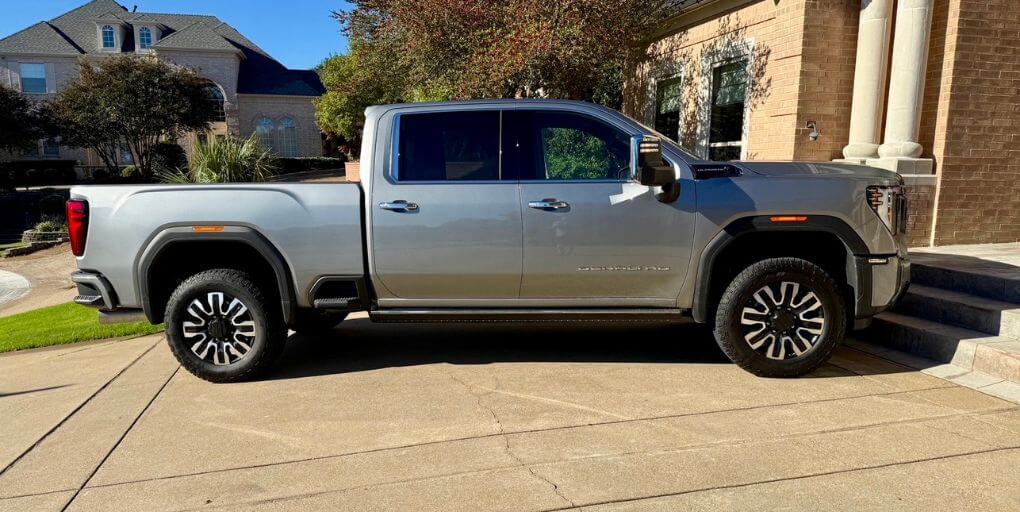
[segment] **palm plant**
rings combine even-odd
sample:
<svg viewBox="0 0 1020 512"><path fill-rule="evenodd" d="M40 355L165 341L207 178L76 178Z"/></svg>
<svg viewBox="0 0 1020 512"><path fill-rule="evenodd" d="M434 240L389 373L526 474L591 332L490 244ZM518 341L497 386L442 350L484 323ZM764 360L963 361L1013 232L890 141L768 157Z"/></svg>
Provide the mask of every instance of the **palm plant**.
<svg viewBox="0 0 1020 512"><path fill-rule="evenodd" d="M190 156L187 170L181 169L159 173L159 178L165 183L220 183L243 182L266 182L275 174L277 166L276 159L269 149L265 147L255 135L245 140L239 140L231 137L221 140L196 145Z"/></svg>

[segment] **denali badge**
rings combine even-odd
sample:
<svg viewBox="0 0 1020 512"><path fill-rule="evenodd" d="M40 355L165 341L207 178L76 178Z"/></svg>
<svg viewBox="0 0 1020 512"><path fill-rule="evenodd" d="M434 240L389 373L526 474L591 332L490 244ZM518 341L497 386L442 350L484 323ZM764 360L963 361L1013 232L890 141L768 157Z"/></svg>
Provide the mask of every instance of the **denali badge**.
<svg viewBox="0 0 1020 512"><path fill-rule="evenodd" d="M642 271L655 272L662 272L669 271L671 267L653 266L584 266L582 267L578 267L578 271L585 272L638 272Z"/></svg>

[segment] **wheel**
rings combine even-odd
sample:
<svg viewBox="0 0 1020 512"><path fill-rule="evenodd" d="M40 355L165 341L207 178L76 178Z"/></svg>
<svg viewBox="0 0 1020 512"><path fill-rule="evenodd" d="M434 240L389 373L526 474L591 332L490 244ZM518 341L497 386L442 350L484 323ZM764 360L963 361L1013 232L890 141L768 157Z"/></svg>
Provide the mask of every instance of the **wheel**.
<svg viewBox="0 0 1020 512"><path fill-rule="evenodd" d="M296 324L291 328L298 333L308 335L321 335L328 334L341 322L347 317L347 312L329 312L311 310L313 311L299 311Z"/></svg>
<svg viewBox="0 0 1020 512"><path fill-rule="evenodd" d="M728 286L722 296L716 313L714 334L720 347L733 362L753 374L765 377L793 377L809 373L825 362L843 338L846 325L846 310L838 285L823 269L808 261L795 258L775 258L757 262L740 273Z"/></svg>
<svg viewBox="0 0 1020 512"><path fill-rule="evenodd" d="M168 303L165 318L167 339L173 353L182 366L197 377L213 382L230 382L253 378L261 374L275 362L285 345L287 333L279 306L267 303L263 292L246 273L228 269L216 269L201 272L188 278L177 287Z"/></svg>

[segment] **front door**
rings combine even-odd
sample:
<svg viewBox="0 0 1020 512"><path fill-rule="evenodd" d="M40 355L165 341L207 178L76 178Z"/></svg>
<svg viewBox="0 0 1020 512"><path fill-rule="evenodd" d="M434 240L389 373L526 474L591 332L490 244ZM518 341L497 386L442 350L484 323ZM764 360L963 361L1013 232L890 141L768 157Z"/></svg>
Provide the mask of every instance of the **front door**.
<svg viewBox="0 0 1020 512"><path fill-rule="evenodd" d="M658 189L641 185L633 180L630 165L630 134L604 120L582 114L562 111L522 110L514 114L519 139L514 145L519 151L518 166L521 179L521 202L524 237L524 254L521 299L550 299L565 306L572 305L628 306L673 305L685 277L690 257L694 220L692 205L682 203L693 200L693 190L686 191L677 203L664 204L655 197Z"/></svg>
<svg viewBox="0 0 1020 512"><path fill-rule="evenodd" d="M412 112L397 115L394 122L396 154L389 169L373 177L370 201L372 256L381 304L394 305L404 299L426 299L428 305L438 305L449 298L451 307L460 299L516 299L519 293L522 258L522 225L516 176L503 176L500 158L500 133L501 111L483 110L416 113Z"/></svg>

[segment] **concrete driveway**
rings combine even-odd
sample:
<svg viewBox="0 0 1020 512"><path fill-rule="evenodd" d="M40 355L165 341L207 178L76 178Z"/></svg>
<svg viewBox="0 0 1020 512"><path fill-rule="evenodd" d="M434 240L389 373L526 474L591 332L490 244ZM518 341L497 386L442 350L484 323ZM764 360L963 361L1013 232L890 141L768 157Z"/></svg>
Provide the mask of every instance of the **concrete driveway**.
<svg viewBox="0 0 1020 512"><path fill-rule="evenodd" d="M293 338L280 368L268 381L212 386L179 369L160 336L3 355L0 365L0 510L516 510L658 510L833 509L1020 510L1020 410L1017 406L845 346L827 366L810 377L793 380L759 379L726 362L706 330L694 326L460 325L374 325L359 318L343 324L334 339Z"/></svg>

